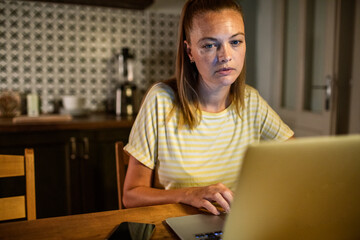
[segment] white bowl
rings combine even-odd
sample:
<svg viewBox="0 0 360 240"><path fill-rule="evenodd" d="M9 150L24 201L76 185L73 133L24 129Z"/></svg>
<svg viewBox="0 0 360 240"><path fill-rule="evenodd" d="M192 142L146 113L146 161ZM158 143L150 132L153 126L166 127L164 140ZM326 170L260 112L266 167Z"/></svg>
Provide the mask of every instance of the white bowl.
<svg viewBox="0 0 360 240"><path fill-rule="evenodd" d="M71 95L65 95L67 96L63 96L62 99L63 106L65 110L80 110L84 108L85 103L85 99L77 96Z"/></svg>

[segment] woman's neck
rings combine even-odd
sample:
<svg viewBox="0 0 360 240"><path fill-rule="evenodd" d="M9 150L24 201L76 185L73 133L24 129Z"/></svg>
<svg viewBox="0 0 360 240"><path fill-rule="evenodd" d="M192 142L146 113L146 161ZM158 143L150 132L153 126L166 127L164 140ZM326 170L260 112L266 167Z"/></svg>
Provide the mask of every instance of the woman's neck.
<svg viewBox="0 0 360 240"><path fill-rule="evenodd" d="M230 86L223 87L215 89L207 88L209 87L199 86L198 91L199 91L200 103L200 109L203 111L215 113L220 112L226 109L230 104L229 94L230 92Z"/></svg>

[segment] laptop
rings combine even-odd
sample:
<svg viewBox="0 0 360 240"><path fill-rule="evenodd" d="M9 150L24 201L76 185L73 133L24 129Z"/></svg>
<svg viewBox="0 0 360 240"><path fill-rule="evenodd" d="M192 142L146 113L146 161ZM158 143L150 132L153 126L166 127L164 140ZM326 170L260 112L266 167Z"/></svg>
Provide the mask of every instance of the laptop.
<svg viewBox="0 0 360 240"><path fill-rule="evenodd" d="M226 215L215 216L208 214L200 214L166 219L166 222L181 239L223 239L227 240L236 239L252 240L313 239L360 239L360 135L348 135L346 136L318 137L296 139L281 143L271 142L261 143L249 146L245 155L243 165L238 180L230 213Z"/></svg>

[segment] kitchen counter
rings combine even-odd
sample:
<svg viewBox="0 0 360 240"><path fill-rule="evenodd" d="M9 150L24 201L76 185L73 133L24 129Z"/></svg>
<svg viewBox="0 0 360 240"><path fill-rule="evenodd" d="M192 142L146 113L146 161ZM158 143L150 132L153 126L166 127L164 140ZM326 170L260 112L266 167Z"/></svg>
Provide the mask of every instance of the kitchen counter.
<svg viewBox="0 0 360 240"><path fill-rule="evenodd" d="M67 121L59 121L57 122L53 121L45 122L47 121L37 122L24 122L14 123L12 118L0 118L0 132L21 132L42 131L65 130L85 130L98 129L121 128L131 128L135 118L129 117L116 117L115 115L97 114L91 114L86 117L77 118L73 118Z"/></svg>

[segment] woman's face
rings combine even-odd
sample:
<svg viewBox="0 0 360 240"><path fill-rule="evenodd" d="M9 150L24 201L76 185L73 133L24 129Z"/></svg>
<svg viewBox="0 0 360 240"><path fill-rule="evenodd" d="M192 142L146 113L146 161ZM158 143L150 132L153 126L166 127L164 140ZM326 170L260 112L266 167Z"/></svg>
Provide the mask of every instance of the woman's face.
<svg viewBox="0 0 360 240"><path fill-rule="evenodd" d="M192 28L189 35L190 41L185 41L189 58L195 63L200 75L200 84L204 84L207 88L215 90L224 87L229 87L237 78L241 73L244 63L246 49L244 25L241 14L234 10L228 9L217 12L213 10L194 17Z"/></svg>

